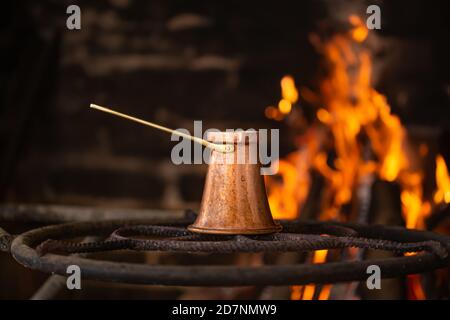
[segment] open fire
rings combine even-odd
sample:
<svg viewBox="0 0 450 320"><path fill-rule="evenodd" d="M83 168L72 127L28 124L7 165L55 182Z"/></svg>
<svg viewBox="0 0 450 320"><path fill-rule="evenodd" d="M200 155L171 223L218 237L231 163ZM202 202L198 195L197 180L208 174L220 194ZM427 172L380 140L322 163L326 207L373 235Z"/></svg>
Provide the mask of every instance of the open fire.
<svg viewBox="0 0 450 320"><path fill-rule="evenodd" d="M429 151L426 144L414 145L408 137L407 131L398 116L392 113L385 97L372 87L372 54L364 44L370 35L362 20L356 14L348 18L349 30L324 39L313 33L310 38L317 50L323 55L328 74L319 84L317 92L305 87L296 88L293 77L285 76L281 81L282 97L277 107L269 106L265 111L266 116L277 121L286 120L288 125L299 130L295 142L298 149L279 161L279 175L266 177L269 202L274 217L280 219L295 219L300 217L312 183L312 172L318 173L325 179L325 183L319 196L320 220L369 222L367 215L368 190L374 181L378 179L399 185L403 219L406 227L413 229L425 229L425 221L440 204L450 202L450 182L448 172L443 155L436 155L436 190L432 198L425 198L423 188L425 173L423 162ZM328 299L331 288L328 284L317 289L315 285L292 286L291 299ZM420 276L409 276L408 283L410 298L424 299L425 295L421 286ZM315 119L309 122L303 115L301 99L315 108ZM324 263L329 257L327 250L315 251L311 259L312 263ZM350 256L356 257L357 253L350 251Z"/></svg>
<svg viewBox="0 0 450 320"><path fill-rule="evenodd" d="M449 87L445 41L448 21L443 3L412 0L406 5L393 1L316 0L254 3L186 2L110 0L100 5L89 0L70 5L53 1L12 2L2 39L5 63L2 122L0 241L0 299L236 299L277 300L398 300L449 299L450 293L450 223ZM80 290L67 282L69 278L81 283ZM78 275L70 274L73 266L79 266ZM79 28L72 28L78 18Z"/></svg>

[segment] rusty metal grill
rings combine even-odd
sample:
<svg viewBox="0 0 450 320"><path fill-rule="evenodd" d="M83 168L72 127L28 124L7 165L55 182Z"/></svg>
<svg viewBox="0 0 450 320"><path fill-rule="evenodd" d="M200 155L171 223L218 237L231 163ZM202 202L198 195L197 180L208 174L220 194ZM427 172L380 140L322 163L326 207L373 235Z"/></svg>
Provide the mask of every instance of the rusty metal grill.
<svg viewBox="0 0 450 320"><path fill-rule="evenodd" d="M367 277L366 270L369 265L376 264L383 270L382 277L388 278L427 271L450 265L448 254L450 246L450 237L422 231L407 230L403 228L322 222L297 222L282 221L283 232L270 235L237 236L196 234L185 229L196 217L191 213L182 218L170 219L148 219L112 220L88 222L78 222L49 226L28 231L15 238L11 245L11 253L17 261L27 267L49 273L65 274L68 265L76 264L82 267L84 278L128 283L195 286L281 285L315 283L331 283L345 281L363 280ZM220 253L225 254L254 252L275 253L294 251L301 252L325 249L341 249L350 247L391 251L397 253L397 257L366 261L348 261L319 264L271 265L254 266L206 265L182 266L127 263L100 260L72 254L117 250L160 251L183 253ZM100 241L84 242L74 240L93 236L100 237ZM418 252L414 255L402 256L406 252Z"/></svg>
<svg viewBox="0 0 450 320"><path fill-rule="evenodd" d="M196 234L189 231L184 227L159 226L155 225L141 225L122 227L114 231L109 238L103 241L89 242L74 242L58 240L47 240L37 247L37 252L41 255L51 252L68 253L83 253L124 249L146 251L193 252L222 253L240 253L306 251L330 249L338 249L350 247L369 249L378 249L403 253L425 251L431 252L442 258L446 258L447 250L438 242L433 240L405 243L379 239L372 239L360 237L352 229L329 225L328 230L336 229L336 231L345 231L351 236L341 236L305 234L299 233L301 226L286 222L284 224L288 231L269 235L258 235L254 236L248 235L214 235ZM133 238L133 236L151 236L164 237L164 239L143 239Z"/></svg>

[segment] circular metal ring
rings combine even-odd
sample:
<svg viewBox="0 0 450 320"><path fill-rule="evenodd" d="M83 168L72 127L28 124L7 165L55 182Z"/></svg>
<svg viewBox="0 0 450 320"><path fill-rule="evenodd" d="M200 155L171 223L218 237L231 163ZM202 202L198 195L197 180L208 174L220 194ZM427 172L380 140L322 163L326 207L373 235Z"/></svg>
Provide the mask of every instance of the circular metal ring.
<svg viewBox="0 0 450 320"><path fill-rule="evenodd" d="M83 236L96 235L107 236L121 227L146 224L176 226L183 227L189 223L188 219L178 219L174 220L122 220L72 223L35 229L18 236L12 243L11 252L17 261L27 267L45 272L66 275L67 266L75 264L81 268L83 278L127 283L190 286L232 286L255 285L285 285L315 283L332 283L367 279L367 266L375 264L381 268L382 278L390 278L410 274L423 272L450 265L449 257L443 258L433 253L425 253L415 255L365 261L350 261L319 264L265 265L256 267L238 266L182 266L123 263L52 254L40 256L34 247L47 239L60 239ZM438 241L448 252L450 248L449 237L428 232L409 230L403 228L316 222L283 222L286 231L309 232L326 228L348 229L355 230L359 236L374 239L405 242Z"/></svg>

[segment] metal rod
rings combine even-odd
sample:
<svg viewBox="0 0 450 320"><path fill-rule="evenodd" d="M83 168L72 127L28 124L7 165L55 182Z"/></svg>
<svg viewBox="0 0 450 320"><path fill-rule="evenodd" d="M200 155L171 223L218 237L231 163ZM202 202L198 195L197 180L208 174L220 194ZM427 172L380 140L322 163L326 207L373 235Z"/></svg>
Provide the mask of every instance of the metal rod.
<svg viewBox="0 0 450 320"><path fill-rule="evenodd" d="M5 230L0 227L0 251L3 251L8 252L10 249L11 243L14 237Z"/></svg>
<svg viewBox="0 0 450 320"><path fill-rule="evenodd" d="M51 275L42 285L32 296L29 300L47 300L54 299L55 297L61 290L66 284L66 277L65 277L61 275Z"/></svg>
<svg viewBox="0 0 450 320"><path fill-rule="evenodd" d="M64 275L55 274L48 277L47 279L41 286L30 298L30 300L49 300L54 299L61 290L66 286L67 279ZM94 241L100 239L97 237L85 237L82 242ZM72 256L81 257L88 257L88 254L83 253L79 254L75 254Z"/></svg>
<svg viewBox="0 0 450 320"><path fill-rule="evenodd" d="M165 127L154 123L121 113L108 108L104 107L94 104L90 104L90 108L96 109L101 111L115 115L129 120L134 121L147 126L163 131L185 138L200 144L204 146L219 152L226 153L230 153L234 151L234 146L231 144L220 144L212 143L208 141L194 136L188 135L182 132Z"/></svg>
<svg viewBox="0 0 450 320"><path fill-rule="evenodd" d="M157 218L179 218L184 216L184 210L161 210L141 209L107 208L79 206L56 205L34 204L0 204L0 221L16 222L33 223L54 224L66 222L81 221L91 221L117 219L134 219Z"/></svg>

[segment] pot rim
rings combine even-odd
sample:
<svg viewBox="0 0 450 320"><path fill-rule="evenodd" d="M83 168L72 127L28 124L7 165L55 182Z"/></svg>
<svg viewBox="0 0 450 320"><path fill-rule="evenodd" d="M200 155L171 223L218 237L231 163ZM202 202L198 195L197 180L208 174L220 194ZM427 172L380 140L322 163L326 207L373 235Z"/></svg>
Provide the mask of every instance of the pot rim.
<svg viewBox="0 0 450 320"><path fill-rule="evenodd" d="M232 131L215 131L207 132L206 136L206 140L210 142L217 143L225 143L242 144L257 143L259 135L257 131L253 129L243 130L239 130Z"/></svg>

